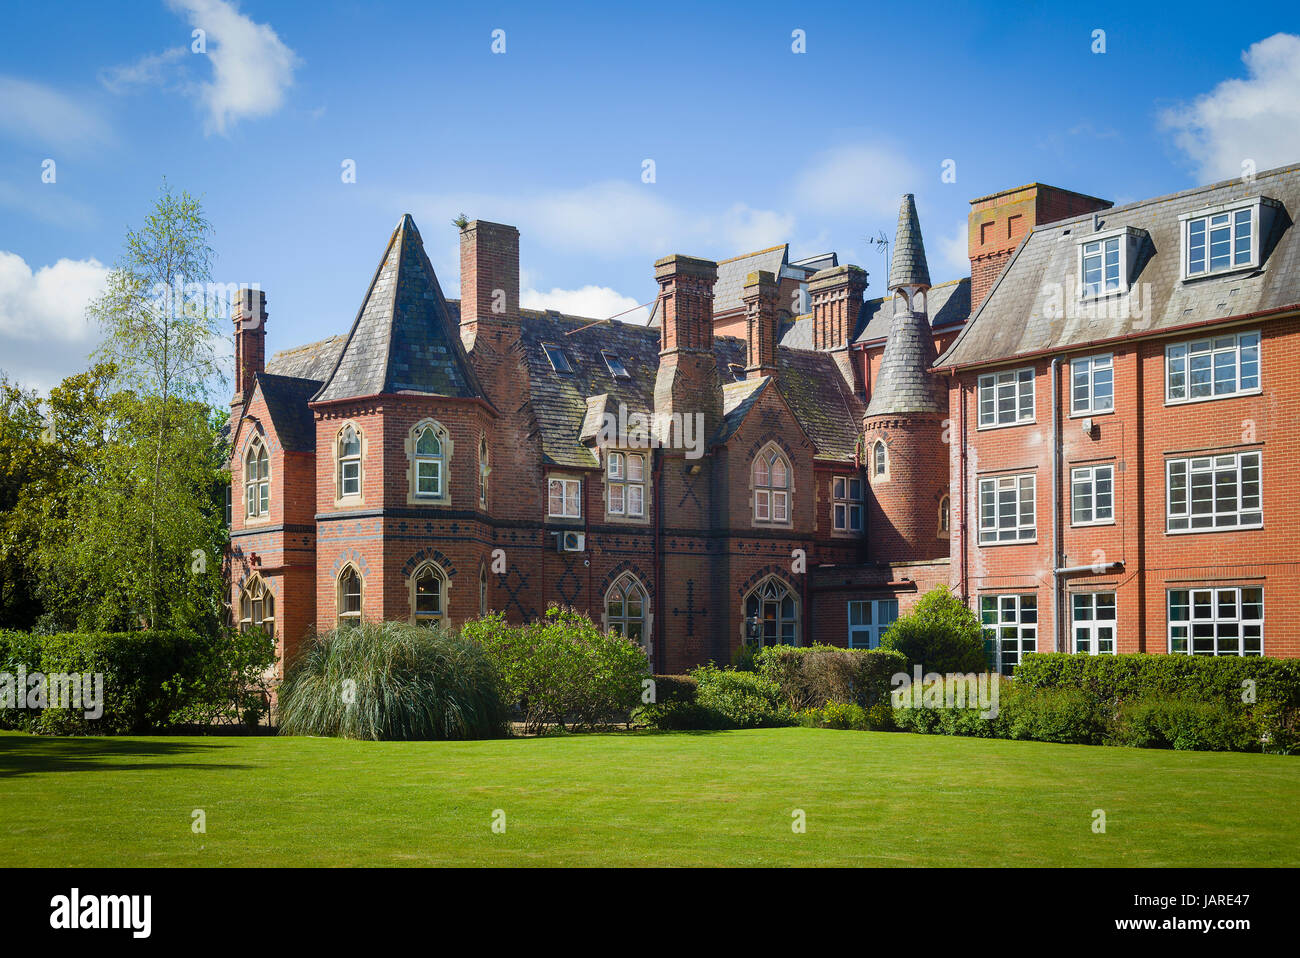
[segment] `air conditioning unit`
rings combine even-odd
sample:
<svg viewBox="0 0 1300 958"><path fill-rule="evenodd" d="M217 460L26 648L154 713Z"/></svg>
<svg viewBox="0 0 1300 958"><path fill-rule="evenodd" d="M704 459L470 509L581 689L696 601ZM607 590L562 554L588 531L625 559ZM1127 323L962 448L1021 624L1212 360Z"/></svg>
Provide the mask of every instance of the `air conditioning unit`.
<svg viewBox="0 0 1300 958"><path fill-rule="evenodd" d="M585 550L585 534L578 532L561 532L557 534L557 547L559 552L581 552Z"/></svg>

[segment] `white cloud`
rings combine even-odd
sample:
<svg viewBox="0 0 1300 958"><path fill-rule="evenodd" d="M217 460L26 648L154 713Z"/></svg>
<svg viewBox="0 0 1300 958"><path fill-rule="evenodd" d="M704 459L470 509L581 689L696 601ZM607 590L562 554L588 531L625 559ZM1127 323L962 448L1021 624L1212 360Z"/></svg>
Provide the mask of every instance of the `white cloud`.
<svg viewBox="0 0 1300 958"><path fill-rule="evenodd" d="M649 311L634 298L625 296L610 288L592 285L588 285L578 289L568 290L555 288L547 292L529 288L521 290L520 297L521 307L532 309L554 309L562 313L596 319L617 318L620 322L644 325L648 321Z"/></svg>
<svg viewBox="0 0 1300 958"><path fill-rule="evenodd" d="M188 47L175 47L158 54L147 55L130 64L109 68L100 73L99 78L104 87L114 94L125 93L136 87L155 85L164 83L168 75L179 66L181 61L191 53Z"/></svg>
<svg viewBox="0 0 1300 958"><path fill-rule="evenodd" d="M970 275L970 262L968 244L968 225L966 221L957 222L946 234L939 234L936 246L931 248L939 255L929 254L934 259L929 263L932 282L941 282Z"/></svg>
<svg viewBox="0 0 1300 958"><path fill-rule="evenodd" d="M674 252L725 257L787 241L795 226L794 216L773 210L755 209L741 202L709 211L685 208L664 198L656 185L618 181L602 181L579 187L538 193L530 196L471 193L402 195L395 203L414 212L418 222L447 222L460 213L518 226L527 243L543 244L549 249L611 260L627 256L659 257Z"/></svg>
<svg viewBox="0 0 1300 958"><path fill-rule="evenodd" d="M20 255L0 250L0 336L35 340L90 341L94 332L84 318L85 309L90 300L103 289L109 270L96 259L82 260L59 259L53 266L43 266L34 272Z"/></svg>
<svg viewBox="0 0 1300 958"><path fill-rule="evenodd" d="M1251 161L1258 171L1300 161L1300 36L1280 32L1254 44L1241 55L1249 77L1225 80L1190 104L1166 111L1161 118L1165 127L1174 131L1176 144L1192 158L1203 181L1230 178L1242 175L1244 162Z"/></svg>
<svg viewBox="0 0 1300 958"><path fill-rule="evenodd" d="M95 113L79 104L68 96L44 85L14 77L0 76L0 135L41 147L86 148L111 142L113 138L108 124Z"/></svg>
<svg viewBox="0 0 1300 958"><path fill-rule="evenodd" d="M205 31L206 58L212 65L212 80L186 85L187 91L198 98L207 112L206 131L224 135L240 119L269 115L281 107L300 59L268 24L259 24L239 12L236 4L223 0L167 0L172 9L186 17L192 27ZM136 63L101 73L101 82L113 92L123 92L134 86L163 83L170 71L184 71L186 63L203 55L192 53L187 46L140 58Z"/></svg>
<svg viewBox="0 0 1300 958"><path fill-rule="evenodd" d="M96 259L80 260L60 259L54 264L33 271L20 255L0 250L0 355L4 356L4 372L26 386L46 390L67 376L84 368L87 355L98 339L98 329L86 321L85 307L104 287L108 269Z"/></svg>
<svg viewBox="0 0 1300 958"><path fill-rule="evenodd" d="M795 194L800 207L816 213L865 219L880 217L896 218L902 193L915 192L922 177L916 167L899 152L886 145L854 144L835 148L819 154L795 180Z"/></svg>

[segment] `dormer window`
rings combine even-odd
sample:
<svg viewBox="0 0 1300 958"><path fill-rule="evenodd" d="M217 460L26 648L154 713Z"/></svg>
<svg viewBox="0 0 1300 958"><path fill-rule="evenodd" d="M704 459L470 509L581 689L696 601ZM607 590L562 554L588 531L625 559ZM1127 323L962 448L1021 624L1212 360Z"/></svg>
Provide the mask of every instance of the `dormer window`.
<svg viewBox="0 0 1300 958"><path fill-rule="evenodd" d="M1261 223L1265 200L1262 196L1243 202L1196 211L1182 216L1183 278L1189 279L1243 269L1257 268L1260 264Z"/></svg>
<svg viewBox="0 0 1300 958"><path fill-rule="evenodd" d="M1145 235L1143 231L1130 227L1121 228L1085 236L1079 240L1078 266L1079 270L1079 294L1082 299L1091 299L1128 292L1131 273L1139 245Z"/></svg>
<svg viewBox="0 0 1300 958"><path fill-rule="evenodd" d="M1114 236L1110 238L1083 244L1082 272L1083 282L1082 290L1085 298L1120 290L1120 237Z"/></svg>

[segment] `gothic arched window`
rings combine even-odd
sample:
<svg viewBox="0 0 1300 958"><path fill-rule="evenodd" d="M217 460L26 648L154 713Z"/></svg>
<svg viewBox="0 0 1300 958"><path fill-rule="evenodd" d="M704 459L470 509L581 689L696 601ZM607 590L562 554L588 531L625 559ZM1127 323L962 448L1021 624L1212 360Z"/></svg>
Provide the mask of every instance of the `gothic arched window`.
<svg viewBox="0 0 1300 958"><path fill-rule="evenodd" d="M362 435L352 424L348 424L339 432L336 444L337 480L337 495L339 499L351 497L360 497L362 489Z"/></svg>
<svg viewBox="0 0 1300 958"><path fill-rule="evenodd" d="M774 576L770 576L749 592L744 601L745 625L745 642L756 647L780 644L799 645L798 618L798 601L790 586Z"/></svg>
<svg viewBox="0 0 1300 958"><path fill-rule="evenodd" d="M445 621L447 610L447 578L443 572L436 564L429 562L420 566L411 577L410 594L413 623L426 626L441 624Z"/></svg>
<svg viewBox="0 0 1300 958"><path fill-rule="evenodd" d="M649 630L648 625L650 613L648 594L637 578L630 573L624 573L612 584L605 597L605 624L608 629L635 641L644 647L648 647Z"/></svg>
<svg viewBox="0 0 1300 958"><path fill-rule="evenodd" d="M262 628L269 632L274 632L275 606L274 596L260 576L254 575L241 591L239 626L241 632L256 628Z"/></svg>
<svg viewBox="0 0 1300 958"><path fill-rule="evenodd" d="M784 524L790 521L791 476L789 463L784 454L773 444L762 449L754 461L752 472L753 502L753 517L755 522Z"/></svg>
<svg viewBox="0 0 1300 958"><path fill-rule="evenodd" d="M244 461L244 477L246 493L246 516L250 518L264 516L269 513L269 459L265 445L259 437L254 437L247 450Z"/></svg>
<svg viewBox="0 0 1300 958"><path fill-rule="evenodd" d="M337 581L336 605L337 613L337 624L339 628L360 626L362 618L362 580L360 575L350 563L341 572Z"/></svg>

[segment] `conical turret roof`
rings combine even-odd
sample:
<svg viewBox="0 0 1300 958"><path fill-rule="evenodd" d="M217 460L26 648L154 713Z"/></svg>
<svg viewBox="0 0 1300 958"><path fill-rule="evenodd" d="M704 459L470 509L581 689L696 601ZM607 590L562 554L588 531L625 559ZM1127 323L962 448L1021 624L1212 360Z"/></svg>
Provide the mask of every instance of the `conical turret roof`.
<svg viewBox="0 0 1300 958"><path fill-rule="evenodd" d="M892 290L905 286L920 286L927 287L931 285L914 195L909 193L903 195L900 210L887 287Z"/></svg>
<svg viewBox="0 0 1300 958"><path fill-rule="evenodd" d="M413 218L406 213L394 230L336 364L313 401L325 401L397 393L410 393L458 397L483 396L464 348Z"/></svg>

